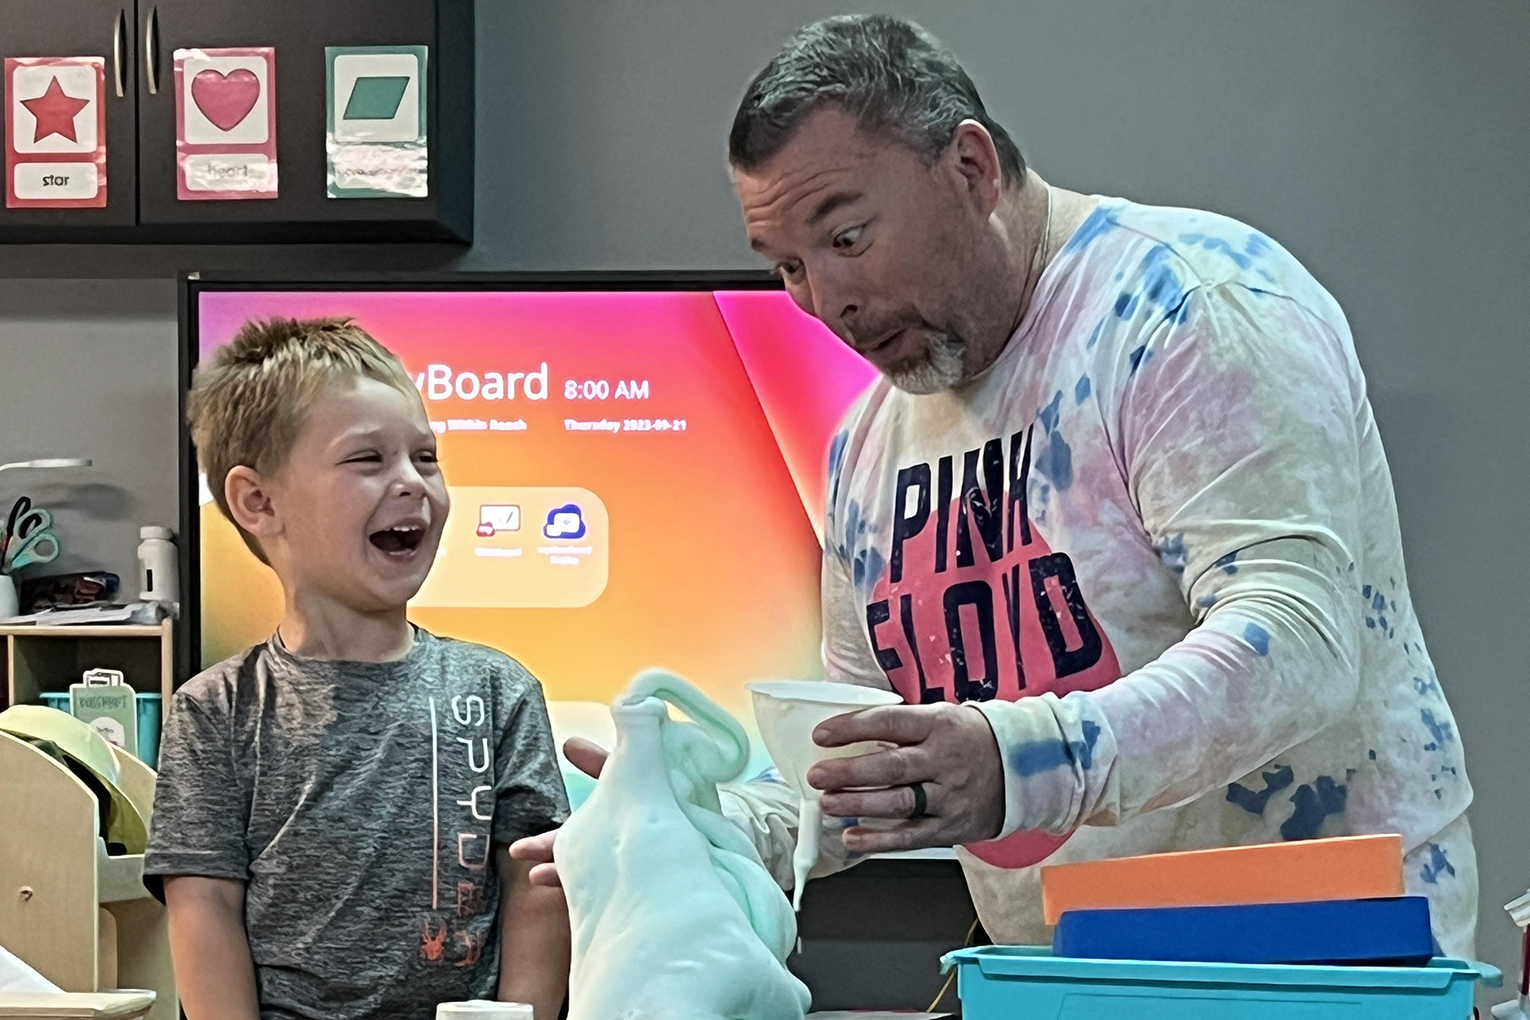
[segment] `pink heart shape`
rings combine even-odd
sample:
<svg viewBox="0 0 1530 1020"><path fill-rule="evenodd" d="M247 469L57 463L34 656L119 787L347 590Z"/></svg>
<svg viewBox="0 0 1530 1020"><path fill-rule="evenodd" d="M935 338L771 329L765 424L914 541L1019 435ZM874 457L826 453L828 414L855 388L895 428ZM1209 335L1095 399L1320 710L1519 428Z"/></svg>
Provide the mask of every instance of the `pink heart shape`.
<svg viewBox="0 0 1530 1020"><path fill-rule="evenodd" d="M261 85L254 72L245 68L238 68L226 75L213 69L205 69L197 73L191 82L191 96L197 107L210 122L223 131L229 131L242 122L254 107L260 95Z"/></svg>

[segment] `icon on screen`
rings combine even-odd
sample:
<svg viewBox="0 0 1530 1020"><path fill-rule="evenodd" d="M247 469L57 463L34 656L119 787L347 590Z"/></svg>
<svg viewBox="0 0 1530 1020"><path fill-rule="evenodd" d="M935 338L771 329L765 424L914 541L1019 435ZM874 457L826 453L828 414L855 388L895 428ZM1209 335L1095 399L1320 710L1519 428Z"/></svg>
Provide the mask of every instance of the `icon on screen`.
<svg viewBox="0 0 1530 1020"><path fill-rule="evenodd" d="M508 504L480 505L480 516L477 532L478 537L491 537L502 532L519 532L521 528L521 509L519 505Z"/></svg>
<svg viewBox="0 0 1530 1020"><path fill-rule="evenodd" d="M544 536L549 539L575 540L585 536L586 528L581 509L578 505L570 503L550 510L543 531Z"/></svg>

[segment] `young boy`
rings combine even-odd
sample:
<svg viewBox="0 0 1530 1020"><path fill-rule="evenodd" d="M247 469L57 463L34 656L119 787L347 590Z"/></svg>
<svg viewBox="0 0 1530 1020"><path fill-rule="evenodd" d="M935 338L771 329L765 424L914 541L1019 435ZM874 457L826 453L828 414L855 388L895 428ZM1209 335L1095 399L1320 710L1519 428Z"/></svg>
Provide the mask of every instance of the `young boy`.
<svg viewBox="0 0 1530 1020"><path fill-rule="evenodd" d="M250 322L198 372L189 403L190 425L214 499L256 555L276 572L285 593L285 615L270 640L205 671L178 692L166 722L146 874L162 881L180 995L188 1020L432 1018L438 1002L481 998L529 1002L540 1020L557 1018L569 970L569 935L562 895L529 886L525 866L508 860L505 844L559 825L569 812L539 683L519 664L497 651L432 635L409 624L405 608L431 568L450 503L422 401L396 358L348 320Z"/></svg>

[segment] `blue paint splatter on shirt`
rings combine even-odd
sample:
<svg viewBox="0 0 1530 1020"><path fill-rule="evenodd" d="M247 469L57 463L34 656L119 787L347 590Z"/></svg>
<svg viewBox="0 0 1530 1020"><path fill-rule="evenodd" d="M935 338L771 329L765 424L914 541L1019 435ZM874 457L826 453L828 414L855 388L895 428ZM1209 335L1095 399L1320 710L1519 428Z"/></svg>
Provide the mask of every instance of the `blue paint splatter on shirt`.
<svg viewBox="0 0 1530 1020"><path fill-rule="evenodd" d="M868 546L854 558L852 569L854 585L858 591L868 596L881 576L885 563L885 559L880 551L873 546Z"/></svg>
<svg viewBox="0 0 1530 1020"><path fill-rule="evenodd" d="M1062 397L1062 391L1058 390L1049 404L1038 413L1038 420L1042 423L1045 430L1050 433L1056 429L1059 420Z"/></svg>
<svg viewBox="0 0 1530 1020"><path fill-rule="evenodd" d="M1208 251L1220 252L1232 261L1241 269L1248 269L1253 262L1248 255L1235 249L1231 244L1220 238L1206 238L1201 242L1201 246Z"/></svg>
<svg viewBox="0 0 1530 1020"><path fill-rule="evenodd" d="M1183 288L1179 277L1170 264L1174 252L1168 245L1159 244L1149 251L1143 262L1144 287L1143 292L1147 300L1161 307L1172 305L1177 307L1183 298Z"/></svg>
<svg viewBox="0 0 1530 1020"><path fill-rule="evenodd" d="M1166 538L1155 546L1155 550L1164 564L1177 574L1182 574L1186 567L1188 560L1188 556L1182 532Z"/></svg>
<svg viewBox="0 0 1530 1020"><path fill-rule="evenodd" d="M1277 766L1275 772L1265 772L1261 774L1265 785L1263 790L1255 792L1238 783L1231 783L1228 789L1227 801L1237 805L1252 814L1262 815L1269 800L1276 793L1289 787L1294 781L1294 772L1290 766Z"/></svg>
<svg viewBox="0 0 1530 1020"><path fill-rule="evenodd" d="M1097 238L1116 226L1115 212L1103 204L1098 206L1075 232L1063 249L1064 254L1072 253L1081 250Z"/></svg>
<svg viewBox="0 0 1530 1020"><path fill-rule="evenodd" d="M1316 838L1324 821L1328 816L1343 813L1347 802L1347 786L1335 782L1330 776L1319 776L1312 785L1304 784L1297 789L1291 800L1294 806L1294 812L1281 827L1282 838L1288 841Z"/></svg>
<svg viewBox="0 0 1530 1020"><path fill-rule="evenodd" d="M1135 312L1139 302L1137 295L1123 291L1118 297L1114 307L1116 317L1123 319L1129 319Z"/></svg>
<svg viewBox="0 0 1530 1020"><path fill-rule="evenodd" d="M1086 344L1086 349L1092 349L1098 342L1102 333L1106 321L1103 318L1096 326Z"/></svg>
<svg viewBox="0 0 1530 1020"><path fill-rule="evenodd" d="M1213 564L1213 568L1219 568L1228 575L1234 575L1238 572L1238 568L1235 563L1237 556L1237 551L1233 551L1217 559Z"/></svg>
<svg viewBox="0 0 1530 1020"><path fill-rule="evenodd" d="M1267 656L1269 651L1270 635L1262 626L1248 621L1242 635L1243 639L1254 650L1255 654L1261 657Z"/></svg>
<svg viewBox="0 0 1530 1020"><path fill-rule="evenodd" d="M1430 843L1428 847L1430 854L1430 861L1423 866L1420 873L1421 880L1429 884L1437 884L1441 875L1456 876L1456 870L1450 862L1444 850L1436 844Z"/></svg>
<svg viewBox="0 0 1530 1020"><path fill-rule="evenodd" d="M1167 310L1164 317L1165 321L1170 321L1177 326L1188 320L1190 312L1190 297L1193 291L1185 291L1176 305Z"/></svg>
<svg viewBox="0 0 1530 1020"><path fill-rule="evenodd" d="M1431 709L1421 709L1421 720L1433 739L1435 745L1443 745L1450 742L1455 738L1450 724L1437 721ZM1435 749L1433 745L1426 745L1425 750L1431 750Z"/></svg>
<svg viewBox="0 0 1530 1020"><path fill-rule="evenodd" d="M1135 374L1138 370L1145 359L1146 351L1146 345L1142 345L1133 350L1129 356L1129 366L1131 374Z"/></svg>
<svg viewBox="0 0 1530 1020"><path fill-rule="evenodd" d="M1101 731L1097 723L1086 719L1081 724L1082 740L1072 742L1057 740L1038 741L1020 745L1011 752L1009 762L1011 769L1023 778L1076 763L1083 769L1091 768L1093 761L1093 752Z"/></svg>
<svg viewBox="0 0 1530 1020"><path fill-rule="evenodd" d="M1060 432L1052 432L1046 445L1037 456L1035 466L1044 475L1049 478L1059 491L1065 491L1071 487L1073 479L1071 448L1063 438Z"/></svg>
<svg viewBox="0 0 1530 1020"><path fill-rule="evenodd" d="M1087 399L1091 392L1091 382L1088 376L1086 375L1081 377L1075 387L1074 395L1076 404L1081 404Z"/></svg>

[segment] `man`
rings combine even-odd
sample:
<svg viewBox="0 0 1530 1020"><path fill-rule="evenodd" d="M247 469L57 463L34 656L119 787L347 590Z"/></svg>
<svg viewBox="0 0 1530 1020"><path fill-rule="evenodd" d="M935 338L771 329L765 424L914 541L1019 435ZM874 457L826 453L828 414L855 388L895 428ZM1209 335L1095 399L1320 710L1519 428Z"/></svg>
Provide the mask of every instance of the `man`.
<svg viewBox="0 0 1530 1020"><path fill-rule="evenodd" d="M1401 832L1409 893L1429 895L1437 936L1449 955L1471 955L1477 892L1462 749L1410 603L1389 473L1344 315L1329 294L1279 245L1244 225L1207 212L1149 207L1052 188L1031 170L952 56L917 25L880 16L831 19L800 31L749 85L730 134L730 162L751 245L777 267L794 299L884 374L852 411L831 448L823 587L825 669L831 679L895 689L910 704L830 720L815 735L826 746L875 738L899 745L882 753L820 764L811 776L836 824L827 869L869 852L956 845L984 926L999 942L1044 942L1035 864L1355 833ZM780 877L787 878L795 802L772 783L746 783L729 794L727 807ZM576 745L574 760L595 769L600 755Z"/></svg>

